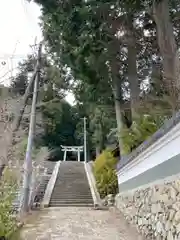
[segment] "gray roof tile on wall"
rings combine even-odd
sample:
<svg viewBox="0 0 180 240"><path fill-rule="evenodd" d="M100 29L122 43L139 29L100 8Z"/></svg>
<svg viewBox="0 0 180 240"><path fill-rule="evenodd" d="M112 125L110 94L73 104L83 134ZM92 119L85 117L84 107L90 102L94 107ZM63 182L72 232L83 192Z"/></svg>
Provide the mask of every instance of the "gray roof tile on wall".
<svg viewBox="0 0 180 240"><path fill-rule="evenodd" d="M130 162L141 153L147 149L150 146L166 134L174 127L180 122L180 111L173 116L169 119L167 119L159 130L157 131L149 138L140 145L133 151L128 155L126 156L121 157L121 161L120 159L117 165L117 170L119 170L121 169Z"/></svg>

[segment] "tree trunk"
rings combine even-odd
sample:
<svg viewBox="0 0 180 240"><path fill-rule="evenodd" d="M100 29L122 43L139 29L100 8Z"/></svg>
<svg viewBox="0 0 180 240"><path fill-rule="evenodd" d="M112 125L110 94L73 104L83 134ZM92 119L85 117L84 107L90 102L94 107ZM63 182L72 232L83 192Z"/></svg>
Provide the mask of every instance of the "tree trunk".
<svg viewBox="0 0 180 240"><path fill-rule="evenodd" d="M137 70L136 57L136 40L134 36L133 35L133 30L132 21L130 21L129 26L127 39L128 47L128 61L127 59L128 67L128 79L130 87L130 93L131 109L132 119L133 119L137 116L139 96L140 92L140 88L138 80Z"/></svg>
<svg viewBox="0 0 180 240"><path fill-rule="evenodd" d="M100 147L100 151L101 153L104 149L105 151L105 145L106 137L104 131L103 133L103 129L101 125L101 136Z"/></svg>
<svg viewBox="0 0 180 240"><path fill-rule="evenodd" d="M156 23L157 31L157 35L158 43L160 51L162 57L163 71L164 86L166 90L170 96L171 97L172 107L175 111L177 108L178 89L178 84L177 71L176 66L179 66L179 61L177 55L177 47L173 31L173 28L170 17L169 10L168 0L154 1L153 4L153 16Z"/></svg>
<svg viewBox="0 0 180 240"><path fill-rule="evenodd" d="M98 138L96 144L96 157L100 155L105 148L105 143L106 137L102 124L97 125L99 126L95 126L98 128L94 131L97 131L95 135L99 137Z"/></svg>
<svg viewBox="0 0 180 240"><path fill-rule="evenodd" d="M111 66L112 82L113 92L115 104L116 119L117 123L118 136L119 144L119 149L121 150L123 149L123 145L121 136L121 132L123 128L123 123L121 109L121 101L122 97L121 86L121 80L119 75L119 71L116 60L115 58L114 61L111 61Z"/></svg>
<svg viewBox="0 0 180 240"><path fill-rule="evenodd" d="M121 131L123 128L123 124L121 112L121 106L119 98L119 92L121 91L116 82L112 85L114 85L114 89L113 89L115 101L115 107L116 115L117 127L118 133L119 149L121 150L123 149L123 145L121 135Z"/></svg>
<svg viewBox="0 0 180 240"><path fill-rule="evenodd" d="M101 151L100 152L100 147L98 146L96 146L96 158L100 155Z"/></svg>
<svg viewBox="0 0 180 240"><path fill-rule="evenodd" d="M132 124L132 116L131 107L131 103L129 102L125 105L126 107L123 112L122 117L124 125L128 128L130 128Z"/></svg>

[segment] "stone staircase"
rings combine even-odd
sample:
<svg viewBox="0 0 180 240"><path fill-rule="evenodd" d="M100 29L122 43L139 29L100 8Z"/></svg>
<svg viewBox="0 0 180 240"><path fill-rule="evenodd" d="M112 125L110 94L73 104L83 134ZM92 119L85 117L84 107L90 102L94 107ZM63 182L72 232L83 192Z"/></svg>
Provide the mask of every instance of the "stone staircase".
<svg viewBox="0 0 180 240"><path fill-rule="evenodd" d="M42 176L40 184L38 187L36 196L35 197L34 202L35 206L41 205L40 204L43 199L47 185L51 177L54 167L56 163L57 162L49 161L45 161L44 160L43 165L47 170L47 171L45 176ZM20 205L22 186L19 186L21 187L17 190L15 200L13 202L13 212L18 212L19 207Z"/></svg>
<svg viewBox="0 0 180 240"><path fill-rule="evenodd" d="M44 163L44 167L48 170L47 171L46 175L42 177L42 180L38 188L37 193L37 194L34 201L36 205L37 204L40 204L42 202L46 189L48 183L50 179L54 169L56 162L50 161L45 161Z"/></svg>
<svg viewBox="0 0 180 240"><path fill-rule="evenodd" d="M51 207L68 206L93 206L93 201L89 185L84 167L84 163L80 162L68 161L61 163L57 178L52 194L49 206Z"/></svg>

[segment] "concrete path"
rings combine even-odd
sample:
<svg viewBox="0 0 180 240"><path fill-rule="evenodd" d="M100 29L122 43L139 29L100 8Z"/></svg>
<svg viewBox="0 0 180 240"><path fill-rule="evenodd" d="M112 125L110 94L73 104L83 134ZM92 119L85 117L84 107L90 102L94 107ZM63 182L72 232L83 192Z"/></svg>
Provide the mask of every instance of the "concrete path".
<svg viewBox="0 0 180 240"><path fill-rule="evenodd" d="M118 213L114 210L109 211L93 210L91 208L79 207L62 207L60 208L48 208L43 210L39 213L35 214L31 220L32 223L27 223L24 227L21 232L21 239L24 240L137 240L142 240L135 230L130 228L130 226L125 222L123 217Z"/></svg>

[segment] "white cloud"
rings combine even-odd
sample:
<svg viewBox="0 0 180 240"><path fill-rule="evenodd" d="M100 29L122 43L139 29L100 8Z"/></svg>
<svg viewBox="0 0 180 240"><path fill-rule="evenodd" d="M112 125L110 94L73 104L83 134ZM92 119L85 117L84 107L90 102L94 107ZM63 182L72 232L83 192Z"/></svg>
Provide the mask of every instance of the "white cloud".
<svg viewBox="0 0 180 240"><path fill-rule="evenodd" d="M34 2L29 3L25 0L8 0L4 1L1 1L0 6L0 27L1 31L0 46L0 53L12 53L14 49L17 40L19 43L16 50L17 54L26 54L29 48L29 44L33 44L36 35L40 40L41 36L40 26L39 28L38 23L38 18L40 15L40 7L33 3Z"/></svg>
<svg viewBox="0 0 180 240"><path fill-rule="evenodd" d="M28 53L33 50L29 46L33 44L36 37L38 42L42 37L40 28L38 24L39 20L38 19L40 15L40 7L32 2L30 3L25 0L6 0L0 2L0 27L1 31L0 44L0 63L5 61L6 65L0 64L0 81L5 80L9 77L8 73L5 78L2 78L6 73L16 67L18 62L24 58ZM10 58L14 52L13 62Z"/></svg>
<svg viewBox="0 0 180 240"><path fill-rule="evenodd" d="M39 17L41 14L40 7L31 1L30 3L26 0L0 0L0 28L1 32L0 43L0 83L10 84L9 79L12 74L16 72L11 70L17 67L18 62L25 58L28 53L33 52L29 45L33 45L36 37L37 37L37 44L42 38L41 30L39 26ZM68 101L72 104L74 100L73 94L68 93L66 99ZM13 60L11 62L11 56L14 52ZM3 65L2 62L6 62L6 65Z"/></svg>

